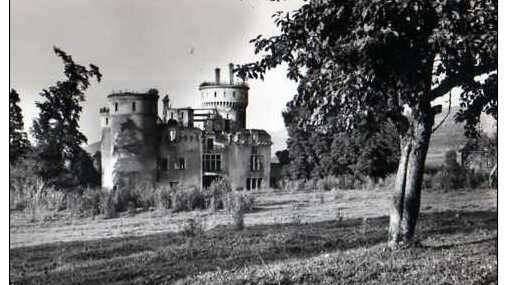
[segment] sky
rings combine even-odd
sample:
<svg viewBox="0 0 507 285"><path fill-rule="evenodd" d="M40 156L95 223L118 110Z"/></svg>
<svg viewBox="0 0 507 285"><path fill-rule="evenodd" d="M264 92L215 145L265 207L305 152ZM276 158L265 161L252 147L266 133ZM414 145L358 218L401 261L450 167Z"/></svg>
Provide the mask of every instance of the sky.
<svg viewBox="0 0 507 285"><path fill-rule="evenodd" d="M91 63L98 65L103 75L101 83L93 82L87 92L80 123L82 132L87 136L89 144L100 140L99 117L99 108L107 104L106 96L113 91L124 90L145 91L151 88L157 88L162 96L168 94L174 107L199 107L198 85L202 82L214 80L214 67L222 68L222 78L226 79L228 63L246 63L255 60L254 46L248 41L260 34L267 36L279 33L270 16L279 10L290 11L298 8L303 2L296 0L276 2L256 0L105 0L96 1L83 0L11 0L10 37L10 87L17 90L21 98L21 106L25 120L25 128L29 128L38 111L34 103L41 100L40 91L63 79L63 64L53 51L53 46L57 46L73 56L76 62L83 65ZM286 70L283 66L268 73L264 81L256 80L249 81L250 89L247 113L247 127L265 129L271 133L275 142L273 152L282 148L286 134L281 113L287 103L296 92L296 84L286 79Z"/></svg>

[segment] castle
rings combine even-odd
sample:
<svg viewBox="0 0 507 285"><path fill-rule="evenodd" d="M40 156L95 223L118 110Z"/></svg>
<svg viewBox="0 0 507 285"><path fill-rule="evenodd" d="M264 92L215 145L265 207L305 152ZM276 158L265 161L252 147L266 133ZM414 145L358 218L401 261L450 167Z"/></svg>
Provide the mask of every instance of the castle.
<svg viewBox="0 0 507 285"><path fill-rule="evenodd" d="M248 104L248 85L243 82L234 82L233 65L229 64L229 82L220 81L220 68L215 69L215 81L205 82L199 85L201 108L171 108L167 94L163 99L162 118L158 114L158 91L154 89L144 92L114 92L108 96L109 106L100 109L101 120L100 167L102 178L102 187L110 189L121 184L132 186L140 182L147 182L157 185L167 184L173 186L195 186L201 189L209 187L212 182L218 179L227 178L234 190L254 190L269 186L271 147L271 137L265 130L246 129L246 111Z"/></svg>

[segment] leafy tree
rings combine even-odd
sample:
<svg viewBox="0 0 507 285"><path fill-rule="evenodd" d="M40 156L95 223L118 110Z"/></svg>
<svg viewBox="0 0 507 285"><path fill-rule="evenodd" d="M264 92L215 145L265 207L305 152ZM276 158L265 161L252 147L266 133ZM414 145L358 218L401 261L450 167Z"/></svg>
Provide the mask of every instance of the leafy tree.
<svg viewBox="0 0 507 285"><path fill-rule="evenodd" d="M424 165L436 115L443 107L434 103L437 99L447 95L453 87L461 87L459 120L466 122L466 134L473 134L481 112L486 112L497 118L497 24L498 3L494 0L455 0L439 1L417 0L389 0L385 1L353 0L329 1L309 1L295 11L288 13L279 12L273 16L282 34L267 38L260 36L252 40L257 53L262 53L259 61L236 67L238 75L244 78L262 78L265 71L287 62L289 78L298 81L305 80L303 87L306 91L296 98L295 104L307 110L312 115L301 117L300 126L324 131L329 128L354 129L363 115L371 115L379 122L389 120L394 123L400 135L400 158L391 206L389 233L389 245L393 247L406 246L412 243L420 206L420 196Z"/></svg>
<svg viewBox="0 0 507 285"><path fill-rule="evenodd" d="M284 121L289 133L288 147L292 178L296 179L305 178L322 178L329 175L352 175L361 181L361 177L384 178L387 174L395 172L398 161L399 151L397 147L398 141L396 130L392 124L383 122L379 123L370 118L364 117L362 121L357 128L350 132L341 131L337 129L333 129L323 134L303 128L298 124L302 117L310 115L305 108L299 107L291 100L287 105L287 109L283 113ZM299 94L306 91L301 86L298 90Z"/></svg>
<svg viewBox="0 0 507 285"><path fill-rule="evenodd" d="M75 166L83 157L83 152L81 145L86 142L86 137L79 131L79 119L82 111L81 102L85 100L85 92L90 85L90 79L95 77L99 83L102 75L97 66L90 64L89 68L78 64L73 61L72 57L60 49L55 47L54 51L57 56L61 58L64 64L64 72L66 79L62 81L58 81L55 85L43 90L40 94L45 101L35 103L40 111L38 116L33 123L32 132L36 142L36 152L40 165L38 174L50 182L62 187L72 187L78 180L79 172L73 173Z"/></svg>
<svg viewBox="0 0 507 285"><path fill-rule="evenodd" d="M24 129L23 117L21 108L18 106L19 100L20 101L18 93L12 88L9 94L9 161L11 164L15 163L22 157L23 157L30 148L30 144L27 138L27 135Z"/></svg>

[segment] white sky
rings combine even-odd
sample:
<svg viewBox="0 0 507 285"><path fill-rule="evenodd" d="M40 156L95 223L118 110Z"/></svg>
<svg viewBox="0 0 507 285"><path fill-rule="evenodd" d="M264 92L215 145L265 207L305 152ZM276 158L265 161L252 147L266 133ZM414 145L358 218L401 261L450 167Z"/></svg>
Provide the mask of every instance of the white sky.
<svg viewBox="0 0 507 285"><path fill-rule="evenodd" d="M244 63L254 60L253 45L248 42L259 34L268 35L278 33L270 16L277 10L293 10L298 8L302 2L293 0L279 3L259 0L102 0L98 1L80 0L11 0L10 39L10 85L17 90L21 97L21 105L25 119L25 128L29 127L37 112L34 102L40 99L39 92L63 77L63 65L53 52L52 47L57 46L71 54L76 62L85 65L91 63L98 65L103 75L103 80L99 85L95 82L87 92L81 122L81 128L90 143L100 140L99 117L98 109L106 104L106 96L113 90L145 90L156 87L162 96L168 93L175 107L198 106L199 99L197 87L202 81L213 80L215 67L221 67L223 79L228 75L227 66L229 62ZM267 74L265 81L250 81L250 97L247 118L247 128L262 128L279 135L285 129L281 115L286 103L296 93L296 85L285 77L285 68L280 68Z"/></svg>

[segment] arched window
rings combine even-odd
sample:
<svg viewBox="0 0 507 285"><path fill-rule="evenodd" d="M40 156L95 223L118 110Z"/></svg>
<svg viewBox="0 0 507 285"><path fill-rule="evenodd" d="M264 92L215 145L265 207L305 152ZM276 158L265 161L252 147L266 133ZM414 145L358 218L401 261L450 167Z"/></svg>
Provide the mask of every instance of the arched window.
<svg viewBox="0 0 507 285"><path fill-rule="evenodd" d="M115 112L118 112L118 103L115 103Z"/></svg>

